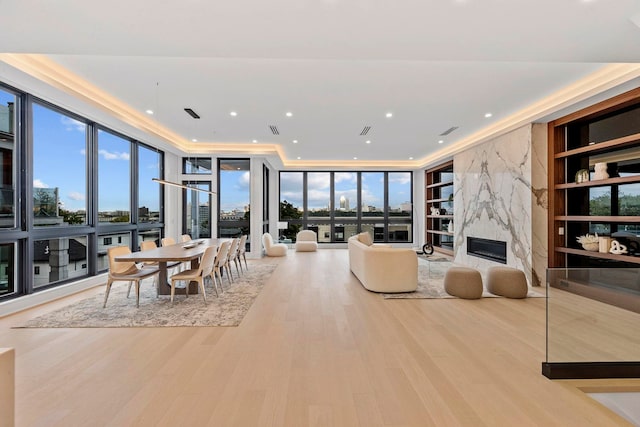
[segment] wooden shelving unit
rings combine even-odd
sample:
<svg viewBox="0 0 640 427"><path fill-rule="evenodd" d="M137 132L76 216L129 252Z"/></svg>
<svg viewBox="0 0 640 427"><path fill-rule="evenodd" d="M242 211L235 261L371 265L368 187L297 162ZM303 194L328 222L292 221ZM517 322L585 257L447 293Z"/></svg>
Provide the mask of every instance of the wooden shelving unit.
<svg viewBox="0 0 640 427"><path fill-rule="evenodd" d="M549 267L600 267L604 265L613 267L636 266L640 263L640 257L633 253L622 255L587 251L582 249L576 240L577 236L601 230L597 234L610 236L616 232L628 231L640 237L640 87L633 90L558 119L550 123L548 128L549 146L549 246L550 250ZM609 178L595 179L593 168L595 162L607 163ZM575 182L576 171L588 168L590 180L583 182ZM629 246L624 237L612 237Z"/></svg>
<svg viewBox="0 0 640 427"><path fill-rule="evenodd" d="M434 250L449 255L453 255L453 233L448 231L449 224L453 222L453 161L450 161L425 171L425 221L426 227L425 240L434 246ZM439 209L442 213L438 215L431 214L431 208Z"/></svg>

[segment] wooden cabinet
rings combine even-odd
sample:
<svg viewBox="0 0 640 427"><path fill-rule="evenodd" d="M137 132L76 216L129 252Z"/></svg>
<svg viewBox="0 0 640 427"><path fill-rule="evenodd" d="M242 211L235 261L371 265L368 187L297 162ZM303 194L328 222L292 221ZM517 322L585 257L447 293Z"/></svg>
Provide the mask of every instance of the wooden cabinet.
<svg viewBox="0 0 640 427"><path fill-rule="evenodd" d="M640 261L640 87L549 123L549 242L549 267L639 267ZM611 237L628 247L628 253L624 254L584 250L575 238L588 233Z"/></svg>
<svg viewBox="0 0 640 427"><path fill-rule="evenodd" d="M449 255L453 255L453 229L455 225L453 222L454 212L453 193L453 162L449 161L434 168L429 169L425 171L425 180L426 184L425 191L425 198L426 202L425 211L425 215L426 233L425 240L433 245L434 250L445 253Z"/></svg>

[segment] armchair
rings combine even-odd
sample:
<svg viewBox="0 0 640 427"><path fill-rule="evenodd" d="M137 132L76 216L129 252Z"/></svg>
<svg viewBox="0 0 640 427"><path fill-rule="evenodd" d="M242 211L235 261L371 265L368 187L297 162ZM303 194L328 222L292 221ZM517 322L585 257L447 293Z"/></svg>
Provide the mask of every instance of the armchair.
<svg viewBox="0 0 640 427"><path fill-rule="evenodd" d="M267 256L277 257L278 256L286 256L288 248L285 244L278 243L274 243L272 236L268 233L264 233L262 237L262 241L265 252Z"/></svg>
<svg viewBox="0 0 640 427"><path fill-rule="evenodd" d="M295 248L297 252L305 252L316 251L318 247L317 238L317 233L311 230L302 230L296 234L296 239Z"/></svg>

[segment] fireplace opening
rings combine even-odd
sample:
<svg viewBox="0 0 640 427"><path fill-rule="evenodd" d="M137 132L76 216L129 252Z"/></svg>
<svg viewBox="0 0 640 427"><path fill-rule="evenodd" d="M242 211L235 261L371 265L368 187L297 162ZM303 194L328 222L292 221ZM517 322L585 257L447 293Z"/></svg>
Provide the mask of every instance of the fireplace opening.
<svg viewBox="0 0 640 427"><path fill-rule="evenodd" d="M506 242L472 237L467 237L467 254L478 257L498 262L503 264L507 264Z"/></svg>

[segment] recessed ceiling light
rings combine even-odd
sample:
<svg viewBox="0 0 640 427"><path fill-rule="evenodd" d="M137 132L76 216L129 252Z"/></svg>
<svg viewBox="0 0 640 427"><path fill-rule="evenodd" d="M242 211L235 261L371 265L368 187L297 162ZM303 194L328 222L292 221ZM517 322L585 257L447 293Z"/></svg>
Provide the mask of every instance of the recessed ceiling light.
<svg viewBox="0 0 640 427"><path fill-rule="evenodd" d="M492 113L488 112L490 113L486 113L484 116L485 118L489 118L492 117Z"/></svg>
<svg viewBox="0 0 640 427"><path fill-rule="evenodd" d="M293 140L292 142L295 144L299 143L298 142L298 140Z"/></svg>
<svg viewBox="0 0 640 427"><path fill-rule="evenodd" d="M444 140L439 140L438 143L440 144L444 143Z"/></svg>
<svg viewBox="0 0 640 427"><path fill-rule="evenodd" d="M230 115L235 117L236 115L237 117L237 113L236 111L232 111L231 110Z"/></svg>
<svg viewBox="0 0 640 427"><path fill-rule="evenodd" d="M387 112L385 116L388 118L389 118L393 117L393 113L389 112Z"/></svg>
<svg viewBox="0 0 640 427"><path fill-rule="evenodd" d="M292 112L287 112L284 114L288 117L292 117L293 113L292 115Z"/></svg>
<svg viewBox="0 0 640 427"><path fill-rule="evenodd" d="M255 139L251 141L254 143L254 144L258 142L259 141Z"/></svg>
<svg viewBox="0 0 640 427"><path fill-rule="evenodd" d="M154 114L154 111L150 109L147 109L146 112L147 114L152 115Z"/></svg>
<svg viewBox="0 0 640 427"><path fill-rule="evenodd" d="M357 160L359 158L357 157L353 157L354 160Z"/></svg>
<svg viewBox="0 0 640 427"><path fill-rule="evenodd" d="M413 157L409 157L409 160L413 160L415 158Z"/></svg>
<svg viewBox="0 0 640 427"><path fill-rule="evenodd" d="M367 144L371 144L371 140L366 140L365 143Z"/></svg>
<svg viewBox="0 0 640 427"><path fill-rule="evenodd" d="M197 142L198 140L194 138L193 137L192 142Z"/></svg>
<svg viewBox="0 0 640 427"><path fill-rule="evenodd" d="M297 159L300 160L301 158L302 157L298 156Z"/></svg>

